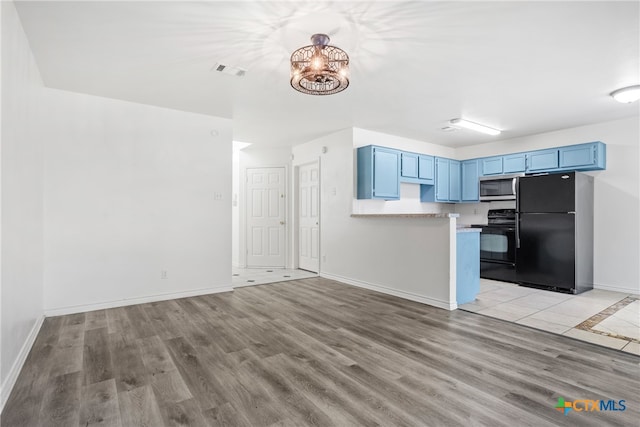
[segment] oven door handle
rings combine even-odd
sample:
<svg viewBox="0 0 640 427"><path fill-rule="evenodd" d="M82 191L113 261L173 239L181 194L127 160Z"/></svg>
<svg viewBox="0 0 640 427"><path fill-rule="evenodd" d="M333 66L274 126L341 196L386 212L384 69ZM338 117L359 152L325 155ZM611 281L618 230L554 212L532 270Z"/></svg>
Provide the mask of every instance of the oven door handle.
<svg viewBox="0 0 640 427"><path fill-rule="evenodd" d="M520 215L518 211L516 214L515 234L516 244L516 249L520 249Z"/></svg>

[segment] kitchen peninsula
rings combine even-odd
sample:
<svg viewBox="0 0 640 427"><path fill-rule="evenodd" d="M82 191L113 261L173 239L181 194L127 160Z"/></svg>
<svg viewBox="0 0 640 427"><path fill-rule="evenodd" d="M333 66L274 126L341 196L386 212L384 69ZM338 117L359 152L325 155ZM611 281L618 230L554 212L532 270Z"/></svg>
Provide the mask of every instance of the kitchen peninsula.
<svg viewBox="0 0 640 427"><path fill-rule="evenodd" d="M479 229L458 227L457 223L458 213L403 213L401 214L351 214L354 226L375 229L375 233L368 233L362 240L359 255L369 260L368 265L377 266L363 271L358 275L364 279L355 281L339 277L335 278L349 283L450 310L456 309L458 304L473 301L479 286Z"/></svg>

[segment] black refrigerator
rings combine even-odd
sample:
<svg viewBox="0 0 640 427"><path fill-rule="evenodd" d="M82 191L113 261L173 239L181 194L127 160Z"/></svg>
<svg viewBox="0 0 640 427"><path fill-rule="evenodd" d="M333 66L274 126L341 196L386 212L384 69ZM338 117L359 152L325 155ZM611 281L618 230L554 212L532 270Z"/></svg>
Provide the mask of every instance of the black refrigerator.
<svg viewBox="0 0 640 427"><path fill-rule="evenodd" d="M516 205L516 280L519 284L572 293L579 293L593 288L593 177L578 172L528 176L519 178Z"/></svg>

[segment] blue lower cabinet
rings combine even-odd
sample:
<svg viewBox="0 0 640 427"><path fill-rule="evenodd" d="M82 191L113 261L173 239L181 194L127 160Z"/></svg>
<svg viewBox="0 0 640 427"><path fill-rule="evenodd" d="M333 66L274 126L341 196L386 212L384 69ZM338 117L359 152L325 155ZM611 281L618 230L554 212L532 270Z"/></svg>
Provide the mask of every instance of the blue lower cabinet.
<svg viewBox="0 0 640 427"><path fill-rule="evenodd" d="M479 171L478 160L469 160L461 162L461 201L466 202L475 202L479 201Z"/></svg>
<svg viewBox="0 0 640 427"><path fill-rule="evenodd" d="M476 231L470 232L469 231L463 232L458 231L456 238L456 301L458 305L472 302L475 300L480 288L480 233Z"/></svg>
<svg viewBox="0 0 640 427"><path fill-rule="evenodd" d="M375 146L358 147L357 154L357 195L358 199L373 199L396 200L400 199L400 152L396 150Z"/></svg>

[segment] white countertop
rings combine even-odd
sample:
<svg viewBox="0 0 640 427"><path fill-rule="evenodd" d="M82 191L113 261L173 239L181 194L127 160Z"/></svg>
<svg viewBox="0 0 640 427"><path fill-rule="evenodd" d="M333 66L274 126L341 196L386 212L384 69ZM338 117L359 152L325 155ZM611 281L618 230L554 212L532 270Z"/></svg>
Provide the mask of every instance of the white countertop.
<svg viewBox="0 0 640 427"><path fill-rule="evenodd" d="M413 214L351 214L351 217L358 218L374 217L399 218L457 218L461 215L457 213L415 213Z"/></svg>

